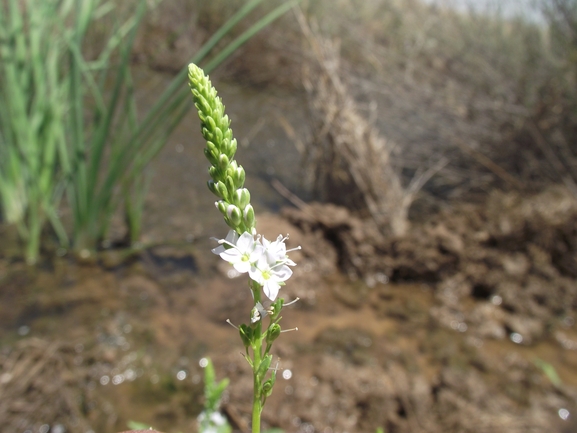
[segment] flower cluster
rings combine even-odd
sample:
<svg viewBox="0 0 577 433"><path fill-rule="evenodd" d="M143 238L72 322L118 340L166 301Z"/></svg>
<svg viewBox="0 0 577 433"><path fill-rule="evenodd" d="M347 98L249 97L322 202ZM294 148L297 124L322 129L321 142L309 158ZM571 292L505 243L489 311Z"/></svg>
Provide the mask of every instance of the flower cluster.
<svg viewBox="0 0 577 433"><path fill-rule="evenodd" d="M240 234L246 231L252 232L256 225L254 210L250 202L250 192L244 187L245 177L245 171L234 159L237 148L237 142L232 133L228 116L224 112L225 108L210 80L197 65L189 64L189 81L194 101L201 123L202 134L206 141L205 155L211 165L209 172L211 178L208 182L208 186L211 192L220 199L214 204L224 217L226 223Z"/></svg>
<svg viewBox="0 0 577 433"><path fill-rule="evenodd" d="M282 285L290 278L293 272L288 266L295 266L294 262L288 257L287 253L301 247L290 250L286 249L285 241L288 237L278 236L275 241L269 241L262 236L245 232L240 236L232 229L225 238L218 240L220 245L211 251L228 262L240 273L248 273L250 278L263 288L263 292L271 301L275 300Z"/></svg>

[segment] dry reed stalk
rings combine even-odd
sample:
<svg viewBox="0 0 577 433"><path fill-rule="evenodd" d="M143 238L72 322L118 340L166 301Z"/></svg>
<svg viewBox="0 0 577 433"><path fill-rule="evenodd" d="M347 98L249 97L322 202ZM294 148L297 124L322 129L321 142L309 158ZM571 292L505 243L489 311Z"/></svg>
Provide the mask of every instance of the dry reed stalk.
<svg viewBox="0 0 577 433"><path fill-rule="evenodd" d="M345 189L352 188L359 192L368 211L383 234L402 235L409 230L408 211L418 192L431 176L447 163L444 159L426 171L419 170L407 187L403 186L400 172L394 165L391 155L396 146L393 142L384 138L367 118L361 114L357 103L340 75L339 44L323 37L313 31L302 14L296 14L303 33L310 46L317 66L312 73L310 65L304 69L303 84L308 94L314 124L313 131L313 145L307 147L305 156L312 167L316 189L327 192L332 188Z"/></svg>

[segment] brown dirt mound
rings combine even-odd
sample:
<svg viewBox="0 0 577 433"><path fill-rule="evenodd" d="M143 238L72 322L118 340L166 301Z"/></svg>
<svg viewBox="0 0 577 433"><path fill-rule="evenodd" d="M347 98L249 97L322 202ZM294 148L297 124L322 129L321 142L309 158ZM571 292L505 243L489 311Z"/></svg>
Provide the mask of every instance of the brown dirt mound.
<svg viewBox="0 0 577 433"><path fill-rule="evenodd" d="M383 237L371 221L358 218L348 209L328 204L313 204L303 209L286 209L283 216L306 233L322 233L322 238L336 248L338 266L353 278L361 278L370 286L381 280L422 282L433 285L440 303L435 315L441 322L452 323L465 313L468 326L473 325L481 336L503 337L508 332L518 332L527 343L537 340L547 332L548 322L556 318L572 317L577 307L577 202L563 188L553 188L532 197L522 197L516 194L493 193L485 205L464 205L452 210L442 212L423 225L417 225L404 237ZM469 297L487 302L478 305L471 311L464 311L462 300Z"/></svg>

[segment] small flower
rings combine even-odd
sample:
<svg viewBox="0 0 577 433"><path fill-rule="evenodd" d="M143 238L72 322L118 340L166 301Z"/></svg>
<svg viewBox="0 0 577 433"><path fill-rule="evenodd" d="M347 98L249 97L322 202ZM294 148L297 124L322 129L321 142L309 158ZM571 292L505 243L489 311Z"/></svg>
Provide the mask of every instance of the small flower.
<svg viewBox="0 0 577 433"><path fill-rule="evenodd" d="M218 247L212 250L224 260L232 264L236 271L240 273L247 273L251 268L252 264L256 263L263 254L264 249L260 242L254 240L254 236L245 231L239 238L235 232L231 230L225 239L218 242L222 244L223 250Z"/></svg>
<svg viewBox="0 0 577 433"><path fill-rule="evenodd" d="M287 253L291 251L300 249L300 246L296 248L287 251L284 241L288 239L288 235L284 237L280 234L275 241L268 241L266 238L262 237L262 243L266 251L266 253L269 257L269 262L274 263L282 263L291 266L297 265L288 257Z"/></svg>
<svg viewBox="0 0 577 433"><path fill-rule="evenodd" d="M283 262L278 263L275 261L269 261L271 257L267 254L263 254L254 265L250 267L249 274L250 278L262 286L264 293L271 301L275 300L281 287L285 281L289 279L292 274L292 270Z"/></svg>
<svg viewBox="0 0 577 433"><path fill-rule="evenodd" d="M261 303L257 302L254 308L252 309L251 314L251 323L255 323L263 319L269 314L269 311L265 309Z"/></svg>
<svg viewBox="0 0 577 433"><path fill-rule="evenodd" d="M217 247L211 250L213 254L219 255L224 252L227 248L224 246L226 245L230 247L235 245L239 237L235 230L230 230L224 240L220 240L216 238L210 238L216 240L217 240L220 245Z"/></svg>
<svg viewBox="0 0 577 433"><path fill-rule="evenodd" d="M230 431L230 427L227 427L228 423L227 419L218 411L209 411L205 410L200 413L197 419L201 427L201 431L204 433L213 433L226 432Z"/></svg>

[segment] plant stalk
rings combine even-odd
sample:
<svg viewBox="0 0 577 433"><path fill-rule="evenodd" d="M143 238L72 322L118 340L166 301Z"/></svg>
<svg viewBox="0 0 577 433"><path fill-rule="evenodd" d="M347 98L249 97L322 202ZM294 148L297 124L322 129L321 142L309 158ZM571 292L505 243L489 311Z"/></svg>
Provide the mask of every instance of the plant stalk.
<svg viewBox="0 0 577 433"><path fill-rule="evenodd" d="M253 397L252 420L252 433L260 433L260 428L262 408L262 386L261 379L258 372L262 361L262 322L260 319L255 325L255 335L253 347L253 361L252 365L253 369ZM252 289L254 296L254 303L260 302L261 294L261 287L256 283Z"/></svg>

